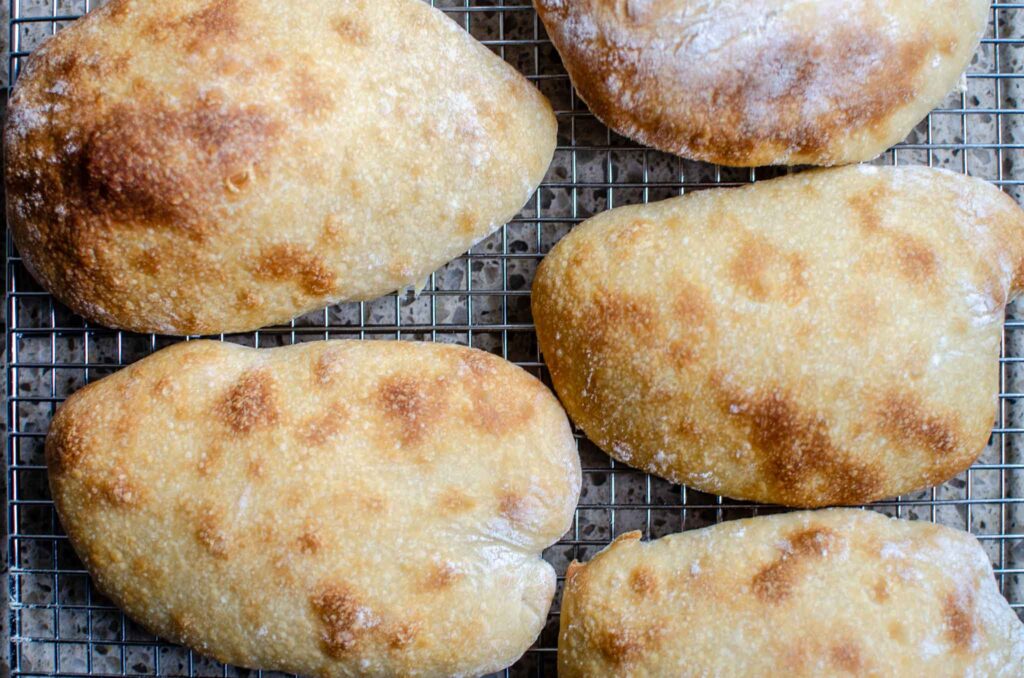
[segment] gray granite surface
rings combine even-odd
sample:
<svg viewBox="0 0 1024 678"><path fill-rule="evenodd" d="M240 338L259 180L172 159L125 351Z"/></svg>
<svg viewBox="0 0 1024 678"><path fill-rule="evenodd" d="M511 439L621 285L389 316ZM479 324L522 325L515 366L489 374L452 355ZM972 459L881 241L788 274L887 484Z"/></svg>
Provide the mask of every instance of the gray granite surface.
<svg viewBox="0 0 1024 678"><path fill-rule="evenodd" d="M575 223L606 208L678 195L684 185L695 187L770 177L780 170L727 170L646 150L614 135L590 116L570 114L584 111L526 1L445 0L434 3L452 9L451 16L531 77L560 111L560 146L545 185L512 223L433 275L422 295L391 296L372 303L344 305L297 319L292 326L224 339L262 347L326 337L376 339L428 339L462 343L497 352L544 377L531 324L528 290L539 258ZM17 668L23 675L236 675L252 673L225 667L150 637L100 597L65 542L50 505L41 455L43 436L56 403L76 389L169 343L165 338L136 336L90 327L45 296L17 296L12 305L11 359L20 367L12 373L16 397L9 406L8 462L13 463L16 560L11 582ZM1018 200L1023 199L1024 157L1020 99L1024 91L1024 10L1008 3L993 11L995 20L971 67L962 92L953 93L899 148L886 154L878 163L934 164L1002 183ZM942 486L902 498L877 510L967 528L980 537L993 562L1005 595L1024 614L1024 495L1023 402L1012 395L1024 391L1024 328L1021 307L1013 306L1005 335L1002 392L997 431L975 468ZM678 487L613 463L588 441L580 439L585 479L576 526L545 555L562 575L571 558L587 559L616 535L636 528L653 537L773 510L754 508ZM553 675L557 620L554 616L533 652L509 672L513 675ZM20 0L20 17L77 15L85 8L83 0ZM20 50L28 51L62 22L22 23L16 28ZM7 288L22 294L40 290L18 264Z"/></svg>

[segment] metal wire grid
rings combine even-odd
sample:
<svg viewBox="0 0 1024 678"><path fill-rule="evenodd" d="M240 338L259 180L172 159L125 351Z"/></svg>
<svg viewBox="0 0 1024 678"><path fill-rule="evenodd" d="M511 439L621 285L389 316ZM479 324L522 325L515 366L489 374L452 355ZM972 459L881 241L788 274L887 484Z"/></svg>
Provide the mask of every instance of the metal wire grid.
<svg viewBox="0 0 1024 678"><path fill-rule="evenodd" d="M220 339L264 347L325 338L414 339L463 343L495 352L546 379L529 312L529 287L537 262L573 225L606 208L661 199L699 188L745 183L779 174L780 170L734 170L681 160L634 145L603 128L577 98L530 4L501 0L432 0L435 4L530 78L553 102L559 116L559 143L555 161L541 189L517 217L470 252L436 272L419 298L395 295L370 303L351 304L311 314L284 326ZM223 666L146 634L92 588L87 574L66 541L49 499L41 446L54 409L70 392L166 345L169 338L133 335L87 324L56 303L26 273L6 235L7 500L11 670L14 676L231 676L258 673ZM965 91L950 96L908 139L879 162L943 166L991 180L1021 200L1024 195L1024 123L1017 102L1024 91L1024 3L995 3L989 31L967 77ZM1001 588L1019 614L1024 617L1024 395L1024 316L1011 306L1003 336L998 419L985 454L967 473L943 486L873 506L886 513L959 526L976 533L992 559ZM545 554L562 576L570 559L587 559L617 535L638 528L650 537L776 510L687 490L613 462L578 434L584 470L584 491L572 530ZM8 65L12 83L23 60L42 39L102 2L98 0L10 0ZM558 600L537 646L505 675L555 675Z"/></svg>

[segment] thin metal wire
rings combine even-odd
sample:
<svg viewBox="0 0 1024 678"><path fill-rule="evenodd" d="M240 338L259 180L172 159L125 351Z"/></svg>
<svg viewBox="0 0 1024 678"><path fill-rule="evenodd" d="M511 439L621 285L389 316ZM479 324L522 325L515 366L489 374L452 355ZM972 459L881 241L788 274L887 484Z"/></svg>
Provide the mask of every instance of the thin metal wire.
<svg viewBox="0 0 1024 678"><path fill-rule="evenodd" d="M775 170L733 170L687 162L632 144L603 128L576 96L530 3L499 0L429 0L507 61L516 65L554 102L559 123L559 140L552 169L531 203L495 235L429 277L425 291L416 299L400 296L324 310L283 326L219 339L257 346L272 346L319 338L397 338L466 343L500 354L550 382L535 339L528 309L530 275L543 255L566 230L604 207L657 200L710 186L734 186L781 173ZM14 676L234 675L234 671L148 636L94 590L59 525L50 503L41 452L47 424L57 405L75 389L168 344L164 337L133 335L90 325L69 313L31 281L6 234L6 460L11 669ZM992 558L1000 586L1016 610L1024 617L1024 474L1024 423L1017 412L1024 395L1024 320L1011 312L1003 332L998 416L989 449L964 477L929 491L876 504L875 509L894 515L958 525L975 533ZM966 79L967 91L949 98L908 141L883 157L888 163L940 165L981 176L1021 199L1024 189L1024 111L1010 104L1024 85L1024 75L1009 68L1024 46L1024 3L993 3L992 26ZM584 492L570 532L545 554L562 576L569 559L587 559L621 532L640 528L648 538L762 512L765 508L674 486L608 459L577 432L584 471ZM54 32L90 8L89 0L9 0L9 72L15 75L42 34ZM506 675L554 675L558 602L536 647Z"/></svg>

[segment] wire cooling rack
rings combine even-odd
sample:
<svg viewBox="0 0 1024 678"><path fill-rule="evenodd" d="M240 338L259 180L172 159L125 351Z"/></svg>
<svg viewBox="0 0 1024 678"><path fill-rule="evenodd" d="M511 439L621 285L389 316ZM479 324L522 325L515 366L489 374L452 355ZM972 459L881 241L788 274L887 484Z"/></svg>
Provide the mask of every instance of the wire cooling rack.
<svg viewBox="0 0 1024 678"><path fill-rule="evenodd" d="M613 206L658 200L705 187L745 183L779 174L781 170L732 170L682 160L643 148L607 131L580 103L531 6L524 0L434 0L451 17L530 78L552 100L559 117L559 142L555 161L542 187L515 219L471 251L433 274L419 298L393 295L371 303L349 304L306 316L286 326L221 339L264 347L325 338L412 339L457 342L492 351L547 379L531 323L529 289L537 262L577 222ZM11 671L14 676L233 676L254 673L224 666L150 636L98 594L66 541L50 502L42 456L43 438L53 411L69 393L172 342L164 337L134 335L89 325L60 306L28 276L6 236L7 409L6 432L10 646ZM884 164L925 164L945 167L990 180L1021 200L1024 188L1024 122L1018 104L1024 91L1024 3L994 3L989 29L960 92L954 93L902 144L877 161ZM891 515L936 521L976 533L991 558L1003 593L1024 618L1024 367L1024 317L1015 305L1008 313L1003 340L998 418L985 454L967 473L939 487L872 507ZM587 559L618 534L640 528L649 538L775 510L686 490L613 462L579 435L585 485L572 530L544 555L562 575L572 558ZM25 58L40 41L102 2L46 0L10 0L9 65L12 82ZM534 648L506 675L555 675L558 614L557 599L548 624Z"/></svg>

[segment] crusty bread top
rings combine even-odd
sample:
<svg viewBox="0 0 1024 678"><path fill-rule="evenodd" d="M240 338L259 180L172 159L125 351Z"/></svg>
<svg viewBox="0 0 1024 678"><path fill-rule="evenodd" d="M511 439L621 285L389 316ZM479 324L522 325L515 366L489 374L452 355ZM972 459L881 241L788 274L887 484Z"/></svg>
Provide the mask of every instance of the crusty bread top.
<svg viewBox="0 0 1024 678"><path fill-rule="evenodd" d="M976 459L991 432L998 392L998 358L1005 303L1024 288L1024 213L1012 198L986 182L930 168L879 168L864 166L807 172L741 188L704 191L657 203L619 208L590 219L564 238L541 263L533 287L533 310L539 341L556 389L569 414L596 444L619 460L681 483L726 496L799 506L862 503L943 482Z"/></svg>
<svg viewBox="0 0 1024 678"><path fill-rule="evenodd" d="M505 667L524 653L543 627L555 588L555 573L539 554L570 527L580 487L579 461L567 419L550 391L526 372L494 356L467 348L437 344L347 341L310 343L262 351L211 342L180 343L75 393L56 414L45 448L56 509L74 547L101 589L127 613L155 633L231 664L315 675L476 675Z"/></svg>
<svg viewBox="0 0 1024 678"><path fill-rule="evenodd" d="M570 565L561 611L559 677L617 676L633 678L670 676L759 678L764 677L925 676L1019 678L1024 670L1024 627L997 589L989 560L973 535L929 523L893 520L869 511L827 510L738 520L641 544L638 533L626 534L586 565Z"/></svg>
<svg viewBox="0 0 1024 678"><path fill-rule="evenodd" d="M13 92L6 131L6 175L11 231L27 266L47 289L78 313L107 326L172 334L205 334L256 329L342 300L369 300L424 281L429 274L515 215L541 180L554 152L556 122L548 102L525 78L436 9L419 0L306 0L290 10L275 0L114 0L50 39L32 55Z"/></svg>
<svg viewBox="0 0 1024 678"><path fill-rule="evenodd" d="M744 2L722 0L535 0L538 11L580 95L599 118L621 134L668 152L726 165L805 164L834 165L870 159L902 139L954 86L972 56L988 20L990 0L813 0L763 0Z"/></svg>

